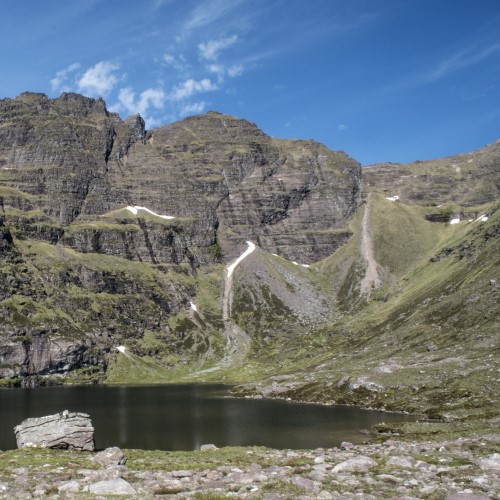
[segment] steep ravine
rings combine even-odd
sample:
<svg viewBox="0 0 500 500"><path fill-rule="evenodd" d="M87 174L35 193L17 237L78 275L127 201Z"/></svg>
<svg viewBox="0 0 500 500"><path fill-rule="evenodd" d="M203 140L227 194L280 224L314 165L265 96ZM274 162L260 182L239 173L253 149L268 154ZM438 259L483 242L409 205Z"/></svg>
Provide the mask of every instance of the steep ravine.
<svg viewBox="0 0 500 500"><path fill-rule="evenodd" d="M251 340L247 333L232 320L231 315L232 290L233 280L233 274L240 263L250 255L256 248L254 243L247 241L247 248L241 255L225 268L224 275L224 287L222 297L222 313L224 326L223 330L223 334L225 341L224 355L213 367L203 370L195 374L197 376L201 374L227 368L231 366L240 364L244 361L248 354L251 346Z"/></svg>
<svg viewBox="0 0 500 500"><path fill-rule="evenodd" d="M377 263L375 259L370 229L370 218L371 194L368 194L368 196L363 215L361 227L361 253L366 265L366 270L365 275L361 281L360 286L361 293L370 296L371 290L380 287L381 282L377 268Z"/></svg>

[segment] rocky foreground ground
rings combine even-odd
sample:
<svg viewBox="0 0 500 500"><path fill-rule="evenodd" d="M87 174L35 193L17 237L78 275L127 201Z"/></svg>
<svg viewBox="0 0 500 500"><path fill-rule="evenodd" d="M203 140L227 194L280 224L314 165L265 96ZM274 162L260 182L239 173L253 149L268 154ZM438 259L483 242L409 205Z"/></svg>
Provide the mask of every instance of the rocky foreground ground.
<svg viewBox="0 0 500 500"><path fill-rule="evenodd" d="M177 498L214 499L227 497L272 499L289 498L314 499L344 498L443 499L500 499L500 434L484 434L438 441L402 441L392 438L382 443L356 445L344 443L338 448L295 451L260 448L217 448L209 445L196 452L172 452L110 449L98 453L43 449L39 448L0 452L0 498L91 498L121 495L126 498L151 498L159 496Z"/></svg>

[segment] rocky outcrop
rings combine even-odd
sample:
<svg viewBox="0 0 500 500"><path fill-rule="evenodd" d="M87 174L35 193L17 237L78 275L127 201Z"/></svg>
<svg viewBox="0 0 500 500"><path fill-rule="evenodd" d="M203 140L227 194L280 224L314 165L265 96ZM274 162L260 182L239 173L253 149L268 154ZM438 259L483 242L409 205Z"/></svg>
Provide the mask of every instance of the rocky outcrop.
<svg viewBox="0 0 500 500"><path fill-rule="evenodd" d="M6 227L5 229L3 221L0 217L0 254L5 253L6 253L12 248L13 242L13 238L9 230Z"/></svg>
<svg viewBox="0 0 500 500"><path fill-rule="evenodd" d="M345 243L350 234L343 229L360 203L360 165L342 153L336 153L312 141L280 141L272 139L250 122L214 112L189 118L146 133L143 119L137 114L123 121L116 115L107 111L104 102L73 94L63 94L59 99L49 99L42 94L24 93L17 98L0 100L0 121L4 124L0 133L0 194L3 198L9 223L17 228L20 237L64 244L82 252L97 252L145 262L185 262L198 267L221 257L228 261L238 254L243 240L252 239L261 247L290 259L309 263L323 258ZM146 207L154 212L175 217L175 221L167 225L151 217L123 215L123 209L129 205Z"/></svg>
<svg viewBox="0 0 500 500"><path fill-rule="evenodd" d="M144 123L140 117L135 117L123 123L118 116L107 111L104 101L87 98L77 94L64 93L57 99L49 99L46 95L26 92L15 99L0 100L0 189L6 189L11 206L20 210L40 210L38 217L48 217L52 223L69 224L78 216L87 197L105 183L106 164L110 156L123 156L132 143L144 136Z"/></svg>
<svg viewBox="0 0 500 500"><path fill-rule="evenodd" d="M152 204L152 209L178 217L187 217L199 222L201 232L210 229L218 235L225 261L229 261L241 253L241 244L247 240L255 241L260 247L290 259L310 262L318 260L331 253L346 241L349 233L337 230L344 228L360 202L360 165L345 154L331 151L312 141L281 141L272 139L251 123L231 116L211 112L206 115L191 117L151 132L145 144L135 144L130 150L126 163L119 173L111 169L110 176L125 175L131 188L129 195L140 204ZM132 186L132 175L136 178L139 171L143 174ZM114 198L124 197L122 193L117 193Z"/></svg>
<svg viewBox="0 0 500 500"><path fill-rule="evenodd" d="M365 188L379 190L389 196L398 195L401 201L436 206L455 203L465 206L476 206L491 202L498 199L500 195L500 140L492 144L473 152L429 161L418 161L406 164L384 163L363 167L363 176Z"/></svg>
<svg viewBox="0 0 500 500"><path fill-rule="evenodd" d="M66 410L58 414L37 418L29 418L24 421L14 429L18 448L39 447L91 451L95 450L94 441L94 430L89 414L70 412Z"/></svg>
<svg viewBox="0 0 500 500"><path fill-rule="evenodd" d="M98 351L91 341L80 340L62 339L53 334L39 334L12 337L4 340L0 346L0 377L4 378L25 377L36 375L63 374L75 369L102 365Z"/></svg>

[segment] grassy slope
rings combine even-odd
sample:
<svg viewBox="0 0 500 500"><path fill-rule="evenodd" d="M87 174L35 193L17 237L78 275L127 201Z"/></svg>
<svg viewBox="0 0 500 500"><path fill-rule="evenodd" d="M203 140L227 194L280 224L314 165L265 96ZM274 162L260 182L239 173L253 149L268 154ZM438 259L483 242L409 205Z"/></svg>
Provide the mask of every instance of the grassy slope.
<svg viewBox="0 0 500 500"><path fill-rule="evenodd" d="M381 289L373 294L370 301L358 293L365 265L359 254L359 232L362 209L350 224L353 235L348 244L316 266L306 269L261 251L243 263L236 273L233 302L233 319L252 336L252 350L246 363L206 372L223 352L223 340L219 332L221 269L197 277L198 326L184 312L170 321L174 330L192 329L193 335L200 331L200 322L210 331L201 357L183 365L177 357L176 369L156 374L151 371L153 360L131 360L122 356L109 374L109 381L147 381L196 380L247 383L239 392L291 397L297 399L356 404L373 407L421 412L434 416L490 416L499 412L496 401L498 358L498 289L489 282L498 275L498 230L500 215L498 211L485 223L462 223L453 226L425 221L426 208L392 203L377 195L372 198L371 227L375 254L384 281ZM298 291L307 308L316 308L328 301L329 314L317 321L303 315L303 307L294 301Z"/></svg>
<svg viewBox="0 0 500 500"><path fill-rule="evenodd" d="M275 352L277 371L287 376L270 379L242 389L241 393L252 392L318 401L361 404L367 406L423 412L433 416L447 414L457 417L468 415L490 416L498 413L498 338L499 324L498 287L489 283L499 275L499 210L485 223L461 223L455 226L429 222L424 219L426 208L391 203L380 197L374 197L372 205L371 228L375 252L385 279L381 290L367 303L365 298L359 296L358 285L363 274L364 264L359 255L360 213L351 226L355 234L348 244L319 265L323 287L330 287L337 317L333 325L316 328L311 342L292 330L283 353Z"/></svg>

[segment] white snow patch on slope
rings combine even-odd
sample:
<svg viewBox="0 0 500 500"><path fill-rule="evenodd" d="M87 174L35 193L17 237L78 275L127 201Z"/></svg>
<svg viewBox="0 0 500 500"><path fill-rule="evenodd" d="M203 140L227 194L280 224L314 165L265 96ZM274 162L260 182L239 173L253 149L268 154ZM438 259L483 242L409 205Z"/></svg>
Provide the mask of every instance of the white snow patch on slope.
<svg viewBox="0 0 500 500"><path fill-rule="evenodd" d="M122 353L125 353L126 347L124 346L119 346L115 348L117 349L117 350Z"/></svg>
<svg viewBox="0 0 500 500"><path fill-rule="evenodd" d="M190 302L190 307L193 311L198 312L198 310L196 306L193 302Z"/></svg>
<svg viewBox="0 0 500 500"><path fill-rule="evenodd" d="M392 201L392 202L397 201L399 200L399 196L397 195L393 195L395 196L387 197L386 198L387 200Z"/></svg>
<svg viewBox="0 0 500 500"><path fill-rule="evenodd" d="M474 222L478 222L479 221L484 222L488 220L488 216L485 215L487 214L484 214L478 217L478 218L474 220Z"/></svg>
<svg viewBox="0 0 500 500"><path fill-rule="evenodd" d="M174 216L160 215L145 207L137 206L127 206L126 209L130 211L132 214L137 215L139 210L145 211L151 214L152 215L165 219L172 219L176 218Z"/></svg>
<svg viewBox="0 0 500 500"><path fill-rule="evenodd" d="M453 218L455 219L451 219L449 223L451 225L458 224L460 222L460 218Z"/></svg>
<svg viewBox="0 0 500 500"><path fill-rule="evenodd" d="M246 241L246 242L248 246L247 250L240 255L231 265L227 266L227 276L230 277L238 264L254 251L256 247L255 244L249 241Z"/></svg>

